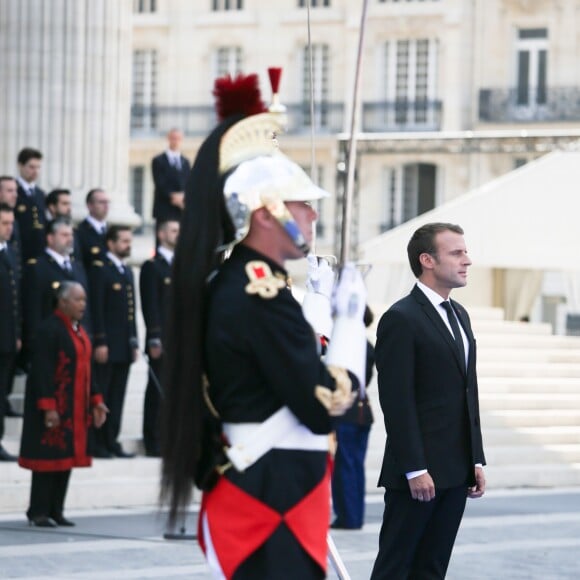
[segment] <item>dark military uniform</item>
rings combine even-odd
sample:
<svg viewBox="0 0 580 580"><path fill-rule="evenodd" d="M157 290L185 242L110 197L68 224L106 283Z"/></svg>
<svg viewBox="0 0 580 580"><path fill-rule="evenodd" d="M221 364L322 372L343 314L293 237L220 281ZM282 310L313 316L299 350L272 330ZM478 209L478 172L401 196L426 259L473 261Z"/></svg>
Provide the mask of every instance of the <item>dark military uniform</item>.
<svg viewBox="0 0 580 580"><path fill-rule="evenodd" d="M165 152L153 157L152 164L152 172L155 189L154 193L153 216L158 224L163 221L172 220L180 221L182 213L181 208L171 204L171 193L184 191L191 168L189 161L182 155L180 155L180 163L178 168L170 162Z"/></svg>
<svg viewBox="0 0 580 580"><path fill-rule="evenodd" d="M299 305L285 285L286 273L280 266L242 244L237 246L209 285L205 353L210 397L224 424L261 423L285 405L300 422L302 431L311 436L330 433L332 426L328 412L315 396L316 385L322 385L334 389L335 382L319 357L316 338ZM242 473L229 468L213 490L204 494L202 520L210 522L212 545L219 555L225 577L264 578L264 570L272 570L272 562L292 562L292 568L278 570L277 579L324 578L326 566L326 534L329 518L329 476L327 451L304 447L283 448L277 445ZM220 534L221 528L236 532L234 544ZM202 545L208 546L204 535Z"/></svg>
<svg viewBox="0 0 580 580"><path fill-rule="evenodd" d="M130 267L124 267L122 273L110 258L106 257L104 261L95 260L89 271L89 279L93 325L93 345L95 349L100 346L108 346L108 362L104 364L95 363L95 378L110 412L103 427L96 432L96 439L98 448L97 453L107 452L119 455L122 451L117 440L119 436L126 388L130 366L133 360L133 350L138 347L135 317L135 296L133 275Z"/></svg>
<svg viewBox="0 0 580 580"><path fill-rule="evenodd" d="M75 236L81 256L80 257L87 272L89 271L90 267L95 260L104 261L107 253L107 247L105 238L106 234L97 231L89 221L85 218L82 222L80 222L75 230Z"/></svg>
<svg viewBox="0 0 580 580"><path fill-rule="evenodd" d="M17 340L21 337L20 326L20 309L16 259L8 244L6 249L0 251L0 442L4 434L4 423L6 399L12 379L12 373L14 362L17 352Z"/></svg>
<svg viewBox="0 0 580 580"><path fill-rule="evenodd" d="M26 263L23 276L22 291L24 310L24 335L27 353L33 352L38 327L42 321L52 314L55 304L55 292L62 281L74 281L80 283L88 294L88 282L86 273L81 263L71 259L71 270L69 271L60 266L51 255L44 251L37 258L31 259ZM88 304L81 322L87 334L91 337L92 323L90 310Z"/></svg>
<svg viewBox="0 0 580 580"><path fill-rule="evenodd" d="M162 357L155 359L150 356L149 347L153 344L163 345L164 328L170 298L171 280L171 264L158 252L154 258L146 261L142 266L140 274L140 287L141 305L146 327L146 346L149 357L150 372L145 395L143 425L143 436L146 453L155 456L159 455L159 411L161 400L160 386L162 367Z"/></svg>
<svg viewBox="0 0 580 580"><path fill-rule="evenodd" d="M21 255L23 263L32 258L34 258L40 254L46 245L45 234L46 217L45 196L45 192L35 186L29 195L18 181L17 203L15 210L15 218L19 224L21 240Z"/></svg>

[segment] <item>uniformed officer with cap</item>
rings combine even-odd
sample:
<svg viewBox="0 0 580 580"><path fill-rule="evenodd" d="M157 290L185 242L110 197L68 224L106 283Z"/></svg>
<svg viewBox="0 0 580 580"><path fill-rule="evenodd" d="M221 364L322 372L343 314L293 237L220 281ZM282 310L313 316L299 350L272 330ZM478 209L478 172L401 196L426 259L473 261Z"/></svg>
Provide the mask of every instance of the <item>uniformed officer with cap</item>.
<svg viewBox="0 0 580 580"><path fill-rule="evenodd" d="M355 267L344 268L336 294L336 317L325 364L320 361L318 340L289 289L285 260L304 258L312 238L312 225L317 215L309 202L328 196L294 163L279 151L274 137L284 130L284 116L254 105L236 113L226 106L219 108L224 120L201 146L190 177L174 267L173 294L166 349L163 463L163 488L174 515L189 502L192 479L205 489L199 521L200 543L215 577L297 579L324 578L327 564L327 535L330 508L328 435L332 427L332 416L342 414L353 402L353 392L364 373L364 284ZM204 415L207 409L219 417L222 438L227 444L227 455L214 470L216 458L206 456L211 437L203 439ZM258 92L256 77L219 80L215 88ZM247 103L250 99L230 95L220 103ZM232 250L225 261L224 249Z"/></svg>
<svg viewBox="0 0 580 580"><path fill-rule="evenodd" d="M96 433L96 445L92 456L105 458L114 457L133 457L134 455L123 450L118 440L120 432L124 401L130 366L136 359L138 351L137 333L135 318L135 291L132 270L124 262L131 252L132 232L128 226L113 225L107 230L106 239L108 249L104 261L95 260L89 271L90 298L93 323L93 342L95 365L95 378L110 412L105 426Z"/></svg>

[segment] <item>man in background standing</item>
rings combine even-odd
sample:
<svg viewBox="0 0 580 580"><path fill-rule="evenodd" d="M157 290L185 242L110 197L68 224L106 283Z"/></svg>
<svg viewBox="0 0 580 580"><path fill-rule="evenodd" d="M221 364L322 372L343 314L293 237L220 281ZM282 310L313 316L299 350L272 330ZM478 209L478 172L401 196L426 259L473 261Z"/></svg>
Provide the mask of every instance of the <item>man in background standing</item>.
<svg viewBox="0 0 580 580"><path fill-rule="evenodd" d="M30 258L34 258L45 248L45 231L46 217L45 192L35 185L40 174L42 163L42 155L40 151L30 148L24 148L19 153L17 158L19 174L17 178L18 184L18 193L15 217L19 224L21 240L21 253L23 264Z"/></svg>
<svg viewBox="0 0 580 580"><path fill-rule="evenodd" d="M432 223L415 230L407 249L411 268L418 280L410 295L395 303L383 316L379 324L375 351L380 401L384 416L387 438L379 485L385 487L385 508L379 540L379 550L371 578L377 580L412 578L444 579L467 497L480 498L485 491L484 458L479 412L475 343L467 313L461 305L449 298L450 290L467 284L467 269L471 265L461 227L452 224Z"/></svg>
<svg viewBox="0 0 580 580"><path fill-rule="evenodd" d="M0 204L0 359L0 461L16 461L17 458L6 451L1 443L4 433L4 420L6 413L7 397L12 383L15 358L21 346L20 333L20 310L16 262L8 242L11 238L14 221L13 209L6 204Z"/></svg>
<svg viewBox="0 0 580 580"><path fill-rule="evenodd" d="M160 223L169 220L180 221L184 206L184 192L191 167L189 161L181 154L180 150L183 139L183 134L179 129L173 128L167 133L168 145L167 150L152 159L152 172L155 189L154 194L153 216L156 221L156 232Z"/></svg>
<svg viewBox="0 0 580 580"><path fill-rule="evenodd" d="M118 441L120 432L125 395L130 366L136 360L138 352L137 332L135 318L135 296L133 276L131 268L125 265L125 259L129 257L131 252L132 233L128 226L110 226L106 233L107 251L104 261L94 260L89 273L90 295L94 336L93 340L96 380L110 413L104 428L97 432L96 445L93 455L97 457L133 457L133 454L125 452Z"/></svg>
<svg viewBox="0 0 580 580"><path fill-rule="evenodd" d="M104 261L107 250L107 246L105 236L107 229L107 218L110 204L110 200L106 192L100 188L96 188L89 191L86 197L86 205L89 213L85 219L79 223L76 230L82 261L87 272L88 272L94 260Z"/></svg>
<svg viewBox="0 0 580 580"><path fill-rule="evenodd" d="M176 221L168 221L159 223L157 254L142 265L140 276L140 286L141 304L147 332L146 339L146 350L149 360L149 374L144 403L143 430L143 437L146 456L160 457L160 436L159 413L161 401L161 379L165 328L171 288L171 276L173 257L179 233L180 224Z"/></svg>

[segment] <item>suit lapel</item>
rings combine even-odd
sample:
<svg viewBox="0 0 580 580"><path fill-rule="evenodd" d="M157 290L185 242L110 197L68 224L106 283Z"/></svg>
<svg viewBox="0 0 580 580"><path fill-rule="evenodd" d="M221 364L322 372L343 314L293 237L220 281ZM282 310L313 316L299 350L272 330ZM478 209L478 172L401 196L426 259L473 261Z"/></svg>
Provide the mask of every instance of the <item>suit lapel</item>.
<svg viewBox="0 0 580 580"><path fill-rule="evenodd" d="M451 350L458 366L464 376L466 372L464 362L460 360L460 355L454 339L452 335L433 305L421 290L415 285L411 293L421 306L424 312L431 322L437 329Z"/></svg>
<svg viewBox="0 0 580 580"><path fill-rule="evenodd" d="M460 323L467 337L469 346L468 361L467 367L470 368L473 358L475 351L475 342L474 338L469 322L467 314L463 307L455 301L451 300L451 301L460 321Z"/></svg>

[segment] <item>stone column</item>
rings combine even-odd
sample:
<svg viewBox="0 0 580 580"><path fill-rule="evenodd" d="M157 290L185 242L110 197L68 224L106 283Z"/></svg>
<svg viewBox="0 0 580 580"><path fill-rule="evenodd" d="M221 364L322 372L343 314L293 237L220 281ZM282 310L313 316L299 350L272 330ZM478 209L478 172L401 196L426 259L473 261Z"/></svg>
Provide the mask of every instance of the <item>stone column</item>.
<svg viewBox="0 0 580 580"><path fill-rule="evenodd" d="M16 155L22 147L29 146L41 150L44 157L39 185L47 191L59 186L72 189L76 218L84 214L84 196L92 187L102 187L110 193L112 200L110 222L136 224L140 220L130 205L128 194L132 0L0 0L0 173L16 174Z"/></svg>

